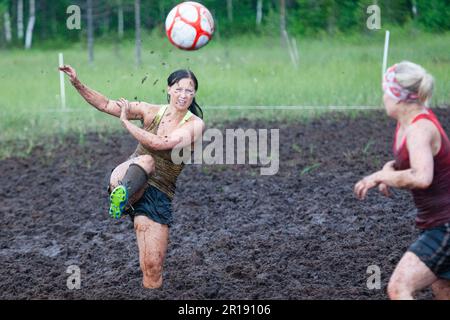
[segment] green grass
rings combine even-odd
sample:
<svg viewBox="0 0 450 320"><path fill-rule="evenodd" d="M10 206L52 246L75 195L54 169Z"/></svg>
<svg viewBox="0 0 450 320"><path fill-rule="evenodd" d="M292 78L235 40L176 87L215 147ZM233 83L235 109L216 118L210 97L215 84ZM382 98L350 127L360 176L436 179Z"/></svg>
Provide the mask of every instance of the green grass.
<svg viewBox="0 0 450 320"><path fill-rule="evenodd" d="M302 176L311 172L316 169L320 167L321 165L320 163L316 163L312 165L306 167L301 170L300 175Z"/></svg>
<svg viewBox="0 0 450 320"><path fill-rule="evenodd" d="M282 47L279 39L246 37L223 40L215 39L206 47L196 52L186 52L173 48L167 41L156 36L146 35L143 40L142 67L136 68L134 61L134 49L132 40L114 44L97 43L95 49L95 64L88 65L85 45L77 44L63 50L65 62L75 67L82 82L113 99L124 97L130 100L142 100L155 103L165 103L166 78L171 72L179 68L189 68L195 72L199 81L198 103L204 107L205 118L208 123L220 122L244 117L251 118L298 120L308 118L314 111L264 111L251 109L227 110L208 110L208 106L381 106L381 63L385 32L380 31L369 35L334 38L330 36L317 39L297 39L301 64L297 70L293 68L286 50ZM66 80L66 92L69 112L60 112L59 87L59 74L57 70L57 50L34 49L26 52L18 49L0 52L0 157L16 152L18 148L25 151L45 140L49 136L76 132L82 142L87 131L111 131L122 130L118 120L95 110L82 99ZM435 95L432 104L443 104L450 101L450 57L450 34L435 35L392 30L389 64L406 59L421 64L433 74L437 83Z"/></svg>

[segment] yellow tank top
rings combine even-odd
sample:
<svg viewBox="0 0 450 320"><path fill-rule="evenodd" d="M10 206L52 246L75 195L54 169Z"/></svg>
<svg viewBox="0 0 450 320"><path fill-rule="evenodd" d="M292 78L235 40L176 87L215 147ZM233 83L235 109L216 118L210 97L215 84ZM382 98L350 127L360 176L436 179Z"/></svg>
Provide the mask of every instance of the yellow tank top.
<svg viewBox="0 0 450 320"><path fill-rule="evenodd" d="M145 148L140 142L130 158L132 158L143 155L151 155L155 161L155 171L150 176L147 183L155 187L167 195L171 200L174 196L176 187L176 181L184 166L184 164L176 164L172 162L171 155L172 150L152 150ZM156 135L161 120L169 106L167 105L161 107L157 114L149 126L143 129ZM193 115L189 110L181 121L179 125L184 123Z"/></svg>

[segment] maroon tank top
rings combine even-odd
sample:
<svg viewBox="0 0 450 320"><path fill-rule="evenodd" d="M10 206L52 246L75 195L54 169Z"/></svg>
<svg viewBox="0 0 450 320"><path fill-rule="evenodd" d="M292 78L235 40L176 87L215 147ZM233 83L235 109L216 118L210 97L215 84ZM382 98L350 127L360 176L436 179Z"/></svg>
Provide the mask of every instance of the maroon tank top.
<svg viewBox="0 0 450 320"><path fill-rule="evenodd" d="M428 108L426 113L421 114L415 117L412 123L422 119L427 119L435 124L441 135L441 146L439 151L434 157L434 174L432 183L427 189L413 189L411 190L417 211L416 222L417 227L421 229L427 229L442 225L450 221L450 141L434 113ZM394 153L396 170L406 170L410 168L410 164L406 141L406 136L403 140L397 151L396 146L397 134L399 127L399 123L395 132L393 151Z"/></svg>

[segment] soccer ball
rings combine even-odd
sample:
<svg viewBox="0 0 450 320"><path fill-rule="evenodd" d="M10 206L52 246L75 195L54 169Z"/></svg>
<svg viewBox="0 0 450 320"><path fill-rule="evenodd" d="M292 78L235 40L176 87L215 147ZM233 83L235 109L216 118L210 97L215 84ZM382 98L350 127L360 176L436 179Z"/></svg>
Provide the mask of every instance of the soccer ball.
<svg viewBox="0 0 450 320"><path fill-rule="evenodd" d="M196 2L188 1L177 5L169 12L165 23L166 33L170 42L177 47L184 50L196 50L206 45L212 38L214 31L214 21L211 14L205 6Z"/></svg>

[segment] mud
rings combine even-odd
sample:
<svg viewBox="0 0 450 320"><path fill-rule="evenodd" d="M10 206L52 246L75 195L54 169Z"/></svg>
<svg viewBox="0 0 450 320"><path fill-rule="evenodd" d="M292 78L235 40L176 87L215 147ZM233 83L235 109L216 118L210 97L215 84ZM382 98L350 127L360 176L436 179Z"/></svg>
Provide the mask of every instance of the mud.
<svg viewBox="0 0 450 320"><path fill-rule="evenodd" d="M261 176L259 167L254 165L187 166L178 180L178 188L174 203L175 223L170 232L170 242L164 268L164 284L160 290L147 290L142 288L135 234L130 219L115 221L108 217L104 178L114 166L125 160L135 147L135 141L126 133L106 136L93 133L86 136L82 144L76 136L54 146L52 151L37 146L27 159L10 158L0 161L0 250L2 271L0 275L0 299L343 299L387 299L386 286L396 264L418 233L414 226L414 207L408 191L394 191L391 198L385 198L375 190L371 191L367 200L360 202L352 194L354 183L364 175L378 169L391 158L391 144L395 123L379 111L351 117L336 113L305 123L267 123L244 120L226 124L221 128L280 128L280 170L275 176ZM381 289L368 290L366 282L369 277L366 268L375 264L381 269ZM67 284L69 265L79 265L81 272L81 290L69 290ZM436 111L444 127L450 128L450 117L445 109ZM419 297L427 299L433 298L427 289Z"/></svg>

